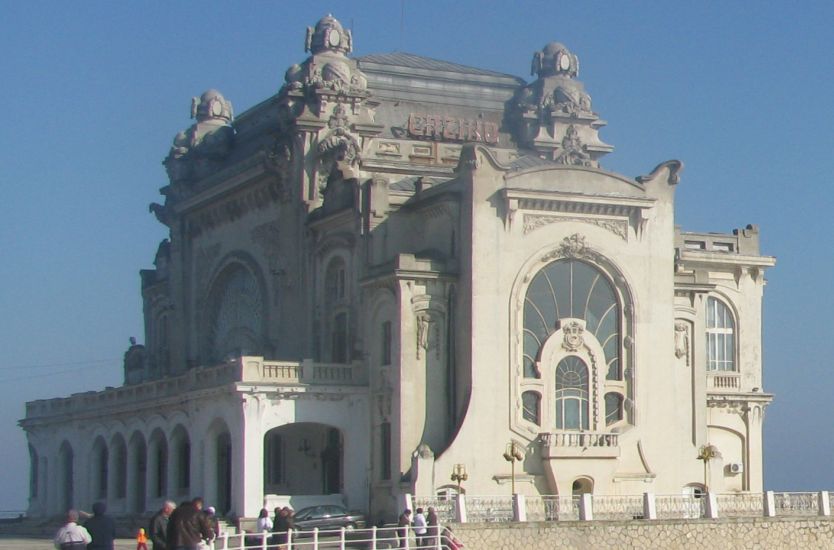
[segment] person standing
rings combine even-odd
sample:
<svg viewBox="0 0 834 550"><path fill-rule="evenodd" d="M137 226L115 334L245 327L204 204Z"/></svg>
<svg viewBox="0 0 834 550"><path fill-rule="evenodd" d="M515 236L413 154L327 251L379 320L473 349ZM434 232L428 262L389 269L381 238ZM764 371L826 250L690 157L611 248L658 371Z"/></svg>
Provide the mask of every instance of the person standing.
<svg viewBox="0 0 834 550"><path fill-rule="evenodd" d="M427 546L427 525L426 518L421 507L418 507L415 512L413 519L413 527L417 542L418 549Z"/></svg>
<svg viewBox="0 0 834 550"><path fill-rule="evenodd" d="M435 508L431 506L428 507L427 524L427 534L425 543L429 547L434 548L437 544L437 538L439 534L439 520Z"/></svg>
<svg viewBox="0 0 834 550"><path fill-rule="evenodd" d="M288 534L289 530L293 527L292 519L290 515L290 511L288 507L281 508L276 508L276 516L273 525L273 543L277 545L281 548L288 542L289 535Z"/></svg>
<svg viewBox="0 0 834 550"><path fill-rule="evenodd" d="M411 510L405 509L398 519L398 529L397 533L399 542L399 548L407 548L407 541L409 534L409 527L411 523Z"/></svg>
<svg viewBox="0 0 834 550"><path fill-rule="evenodd" d="M78 520L78 512L74 509L68 509L66 516L66 522L57 532L53 540L56 550L86 550L88 544L93 540L89 533L84 527L77 524Z"/></svg>
<svg viewBox="0 0 834 550"><path fill-rule="evenodd" d="M220 536L220 528L219 519L216 514L216 508L212 506L208 506L204 511L214 533L214 538L210 540L208 546L213 549L214 547L214 539Z"/></svg>
<svg viewBox="0 0 834 550"><path fill-rule="evenodd" d="M214 539L214 532L206 515L202 510L203 500L199 497L183 503L170 515L167 532L167 550L199 550L203 543Z"/></svg>
<svg viewBox="0 0 834 550"><path fill-rule="evenodd" d="M152 543L153 550L168 550L167 542L166 538L169 519L176 506L174 502L170 501L166 501L161 509L153 515L150 521L148 532L149 537Z"/></svg>
<svg viewBox="0 0 834 550"><path fill-rule="evenodd" d="M92 542L88 544L87 550L113 550L116 533L115 521L112 517L106 514L106 506L104 502L97 502L93 504L93 516L84 523L84 526L87 530L92 538Z"/></svg>

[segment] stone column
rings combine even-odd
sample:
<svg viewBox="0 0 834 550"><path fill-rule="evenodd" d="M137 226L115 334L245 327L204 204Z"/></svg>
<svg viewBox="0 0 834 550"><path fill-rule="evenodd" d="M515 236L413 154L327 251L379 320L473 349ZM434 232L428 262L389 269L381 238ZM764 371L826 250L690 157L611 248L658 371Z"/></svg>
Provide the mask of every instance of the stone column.
<svg viewBox="0 0 834 550"><path fill-rule="evenodd" d="M593 521L593 499L592 494L588 493L582 493L579 503L579 519L583 521Z"/></svg>
<svg viewBox="0 0 834 550"><path fill-rule="evenodd" d="M657 519L656 504L655 495L652 493L643 493L643 519Z"/></svg>
<svg viewBox="0 0 834 550"><path fill-rule="evenodd" d="M138 512L135 508L135 503L139 489L138 485L140 477L138 472L139 466L137 458L137 451L132 445L128 444L127 449L126 466L127 470L126 475L126 490L124 502L125 502L124 511L129 512Z"/></svg>
<svg viewBox="0 0 834 550"><path fill-rule="evenodd" d="M264 463L264 433L261 420L261 403L262 395L248 395L243 397L241 416L242 416L242 429L233 439L233 477L232 484L233 490L232 505L237 514L249 517L256 517L263 505L264 495L264 481L263 477Z"/></svg>

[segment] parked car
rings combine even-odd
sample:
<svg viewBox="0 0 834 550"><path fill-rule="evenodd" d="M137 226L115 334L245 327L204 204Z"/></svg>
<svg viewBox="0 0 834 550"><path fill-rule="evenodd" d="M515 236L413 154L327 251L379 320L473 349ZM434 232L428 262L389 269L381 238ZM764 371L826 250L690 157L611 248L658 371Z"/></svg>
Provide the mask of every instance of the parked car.
<svg viewBox="0 0 834 550"><path fill-rule="evenodd" d="M294 525L296 530L303 531L311 531L316 528L322 530L339 529L343 527L347 530L352 530L356 528L364 528L366 524L365 516L361 513L347 510L344 506L329 505L320 505L303 508L294 514Z"/></svg>

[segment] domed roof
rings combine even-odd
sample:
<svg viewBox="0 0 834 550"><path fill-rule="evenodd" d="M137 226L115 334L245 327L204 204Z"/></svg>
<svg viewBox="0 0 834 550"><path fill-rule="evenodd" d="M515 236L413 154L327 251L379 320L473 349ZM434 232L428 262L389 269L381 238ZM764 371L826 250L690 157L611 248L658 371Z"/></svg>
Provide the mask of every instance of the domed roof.
<svg viewBox="0 0 834 550"><path fill-rule="evenodd" d="M558 75L563 75L575 78L578 74L578 68L579 64L577 56L571 52L566 46L558 42L550 42L539 51L534 54L533 63L531 73L543 77Z"/></svg>
<svg viewBox="0 0 834 550"><path fill-rule="evenodd" d="M340 22L330 14L328 14L319 20L315 27L315 32L322 32L328 28L335 28L341 32L343 28Z"/></svg>
<svg viewBox="0 0 834 550"><path fill-rule="evenodd" d="M310 51L315 55L323 52L340 53L344 54L349 53L352 49L351 41L352 41L350 30L346 31L338 20L330 14L328 14L320 19L314 27L308 27L305 47L305 51Z"/></svg>

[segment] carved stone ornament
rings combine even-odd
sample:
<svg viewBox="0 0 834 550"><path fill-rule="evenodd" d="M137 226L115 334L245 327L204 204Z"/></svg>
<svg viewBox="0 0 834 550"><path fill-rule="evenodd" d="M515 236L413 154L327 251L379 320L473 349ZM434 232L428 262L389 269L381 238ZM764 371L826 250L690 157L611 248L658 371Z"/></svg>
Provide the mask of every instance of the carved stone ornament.
<svg viewBox="0 0 834 550"><path fill-rule="evenodd" d="M628 239L628 221L624 219L595 217L551 215L525 214L523 221L523 232L525 235L539 228L553 223L566 222L575 222L591 224L610 232L624 240Z"/></svg>
<svg viewBox="0 0 834 550"><path fill-rule="evenodd" d="M677 322L675 325L675 355L678 359L685 358L686 366L689 366L689 349L690 345L689 334L689 328L686 322Z"/></svg>
<svg viewBox="0 0 834 550"><path fill-rule="evenodd" d="M561 142L561 149L554 160L558 163L566 165L589 166L595 166L591 157L586 151L579 137L579 135L574 125L569 125Z"/></svg>
<svg viewBox="0 0 834 550"><path fill-rule="evenodd" d="M585 257L587 248L585 240L585 237L577 233L564 238L558 250L562 256L570 258L578 258Z"/></svg>
<svg viewBox="0 0 834 550"><path fill-rule="evenodd" d="M308 28L305 43L305 50L313 55L303 63L290 66L285 75L285 84L281 92L299 90L320 90L346 94L365 93L367 88L367 78L358 68L355 61L349 59L346 55L352 51L352 36L350 30L345 30L337 19L329 14L319 21L314 28Z"/></svg>
<svg viewBox="0 0 834 550"><path fill-rule="evenodd" d="M233 120L233 105L216 90L208 90L198 98L192 98L191 115L197 122L188 129L177 134L167 157L163 162L165 166L172 184L190 181L204 177L217 169L218 163L227 156L233 145L234 131L230 124Z"/></svg>
<svg viewBox="0 0 834 550"><path fill-rule="evenodd" d="M562 326L563 336L562 348L570 352L576 352L584 346L584 338L583 340L584 327L579 323L575 321L571 321L563 327Z"/></svg>
<svg viewBox="0 0 834 550"><path fill-rule="evenodd" d="M429 334L432 322L431 315L427 312L419 312L416 317L417 332L416 335L416 358L421 360L422 352L427 352L429 348L430 342Z"/></svg>
<svg viewBox="0 0 834 550"><path fill-rule="evenodd" d="M334 170L338 170L341 177L346 179L358 177L358 166L361 159L361 146L358 138L350 132L350 126L344 105L337 104L327 124L331 131L318 143L317 151L319 157L320 171L323 182L327 182Z"/></svg>

